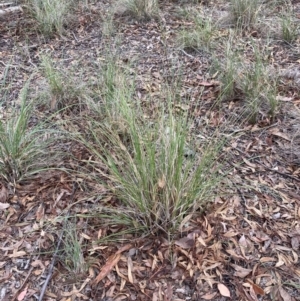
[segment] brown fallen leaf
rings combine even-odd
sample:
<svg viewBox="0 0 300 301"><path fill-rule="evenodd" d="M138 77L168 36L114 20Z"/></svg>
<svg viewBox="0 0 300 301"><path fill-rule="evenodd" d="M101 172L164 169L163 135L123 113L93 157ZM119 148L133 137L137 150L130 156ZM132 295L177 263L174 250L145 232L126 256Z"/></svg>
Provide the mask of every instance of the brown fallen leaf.
<svg viewBox="0 0 300 301"><path fill-rule="evenodd" d="M223 284L219 283L217 286L219 291L221 295L225 297L229 297L230 299L231 294L230 296L230 292L228 288Z"/></svg>
<svg viewBox="0 0 300 301"><path fill-rule="evenodd" d="M190 238L184 237L180 239L176 241L175 240L175 245L176 245L182 248L183 249L188 249L193 247L195 243L195 240Z"/></svg>
<svg viewBox="0 0 300 301"><path fill-rule="evenodd" d="M112 300L117 301L128 300L128 296L125 294L121 294L119 295Z"/></svg>
<svg viewBox="0 0 300 301"><path fill-rule="evenodd" d="M257 164L255 164L251 162L245 158L243 158L243 160L248 166L252 168L252 169L254 172L256 167L257 169Z"/></svg>
<svg viewBox="0 0 300 301"><path fill-rule="evenodd" d="M294 98L292 97L287 97L279 95L277 95L276 98L277 101L291 102Z"/></svg>
<svg viewBox="0 0 300 301"><path fill-rule="evenodd" d="M288 141L291 141L291 138L287 135L281 132L280 131L278 128L275 128L271 130L270 133L275 136L282 138Z"/></svg>
<svg viewBox="0 0 300 301"><path fill-rule="evenodd" d="M125 245L119 249L116 253L116 254L120 254L123 253L123 252L128 250L132 248L132 244L127 244Z"/></svg>
<svg viewBox="0 0 300 301"><path fill-rule="evenodd" d="M246 281L252 286L253 290L255 293L260 295L263 296L265 295L265 293L263 289L252 281L251 279L247 279Z"/></svg>
<svg viewBox="0 0 300 301"><path fill-rule="evenodd" d="M9 207L10 207L10 204L6 203L1 203L0 201L0 211L3 211Z"/></svg>
<svg viewBox="0 0 300 301"><path fill-rule="evenodd" d="M44 217L45 208L43 203L41 203L38 208L36 212L36 220L39 221Z"/></svg>
<svg viewBox="0 0 300 301"><path fill-rule="evenodd" d="M258 301L256 296L254 296L252 297L251 293L245 288L243 288L243 292L246 298L245 300L254 301ZM248 288L251 290L251 287ZM252 289L252 293L253 295L253 291Z"/></svg>
<svg viewBox="0 0 300 301"><path fill-rule="evenodd" d="M97 284L108 275L110 271L114 268L119 261L121 257L121 253L132 248L132 244L127 244L119 249L116 253L110 256L107 260L106 264L102 267L101 271L98 275L92 282L92 284Z"/></svg>
<svg viewBox="0 0 300 301"><path fill-rule="evenodd" d="M163 176L162 178L158 180L158 186L161 190L162 189L164 188L166 184L165 177Z"/></svg>
<svg viewBox="0 0 300 301"><path fill-rule="evenodd" d="M93 281L92 283L95 284L97 284L109 274L109 273L119 261L121 257L121 254L112 254L108 259L106 263L102 268L100 273L98 275Z"/></svg>
<svg viewBox="0 0 300 301"><path fill-rule="evenodd" d="M13 253L8 255L9 258L13 258L22 257L26 255L26 252L25 251L21 251L13 250Z"/></svg>
<svg viewBox="0 0 300 301"><path fill-rule="evenodd" d="M215 291L214 293L208 294L201 296L201 299L209 300L213 299L216 295L217 294Z"/></svg>
<svg viewBox="0 0 300 301"><path fill-rule="evenodd" d="M222 235L225 237L229 237L227 238L237 236L239 233L235 231L231 230L230 230Z"/></svg>
<svg viewBox="0 0 300 301"><path fill-rule="evenodd" d="M271 288L270 293L271 300L279 300L281 299L279 295L279 286L277 285L275 285Z"/></svg>
<svg viewBox="0 0 300 301"><path fill-rule="evenodd" d="M185 111L189 110L190 106L185 104L180 104L182 105L175 105L175 108L180 109L184 111Z"/></svg>
<svg viewBox="0 0 300 301"><path fill-rule="evenodd" d="M162 79L162 77L159 72L153 72L152 74L154 78L158 79Z"/></svg>
<svg viewBox="0 0 300 301"><path fill-rule="evenodd" d="M299 235L292 237L291 242L292 247L296 252L299 248L300 242L300 235Z"/></svg>
<svg viewBox="0 0 300 301"><path fill-rule="evenodd" d="M206 82L208 81L203 81L198 84L201 86L209 87L213 86L221 84L220 83L219 81L213 80L214 81Z"/></svg>
<svg viewBox="0 0 300 301"><path fill-rule="evenodd" d="M8 192L6 188L3 184L1 184L2 188L1 186L0 195L0 202L6 203L5 202L7 201L8 197Z"/></svg>
<svg viewBox="0 0 300 301"><path fill-rule="evenodd" d="M128 271L128 279L130 283L133 283L134 282L132 273L133 269L133 263L131 257L128 257L127 261Z"/></svg>
<svg viewBox="0 0 300 301"><path fill-rule="evenodd" d="M279 292L283 300L284 301L292 301L292 299L290 295L289 295L287 291L285 291L280 285L279 290Z"/></svg>
<svg viewBox="0 0 300 301"><path fill-rule="evenodd" d="M244 260L244 257L237 254L236 253L233 249L227 249L226 252L231 255L233 259L238 260Z"/></svg>
<svg viewBox="0 0 300 301"><path fill-rule="evenodd" d="M173 288L171 284L170 283L167 285L167 289L165 290L165 294L164 298L165 296L164 300L169 301L171 301L173 298L172 299L173 295Z"/></svg>
<svg viewBox="0 0 300 301"><path fill-rule="evenodd" d="M18 301L22 301L25 297L27 293L28 289L28 286L26 286L22 292L18 295L17 299Z"/></svg>
<svg viewBox="0 0 300 301"><path fill-rule="evenodd" d="M258 260L262 263L271 262L277 261L276 258L270 257L263 257Z"/></svg>
<svg viewBox="0 0 300 301"><path fill-rule="evenodd" d="M242 247L247 248L247 242L245 237L244 234L243 234L239 240L239 244L241 248Z"/></svg>
<svg viewBox="0 0 300 301"><path fill-rule="evenodd" d="M252 271L251 269L247 269L237 265L233 264L231 266L236 270L234 274L234 276L236 276L242 278L243 278L249 275Z"/></svg>
<svg viewBox="0 0 300 301"><path fill-rule="evenodd" d="M254 290L253 287L250 286L249 290L249 294L250 294L252 300L254 301L258 301L258 299Z"/></svg>

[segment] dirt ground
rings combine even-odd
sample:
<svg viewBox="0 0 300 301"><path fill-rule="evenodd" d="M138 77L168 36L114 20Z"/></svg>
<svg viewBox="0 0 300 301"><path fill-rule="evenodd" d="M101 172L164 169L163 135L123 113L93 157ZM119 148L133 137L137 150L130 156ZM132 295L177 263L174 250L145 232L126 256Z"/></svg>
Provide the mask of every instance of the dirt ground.
<svg viewBox="0 0 300 301"><path fill-rule="evenodd" d="M275 31L273 39L266 42L265 31L258 27L246 31L236 40L235 47L242 47L247 61L250 40L268 49L270 65L281 76L278 97L281 106L273 120L262 109L256 123L229 124L226 134L234 136L231 144L225 147L223 157L231 189L216 199L203 215L193 218L185 232L170 240L162 236L145 237L126 233L121 241L106 241L106 235L117 233L120 229L103 225L98 218L89 213L99 211L99 200L95 195L104 195L106 191L102 185L95 185L77 174L77 162L70 160L61 162L61 166L75 169L73 173L55 170L36 175L33 180L16 184L2 181L0 195L0 301L37 300L44 294L43 300L227 300L300 300L300 96L300 40L299 36L293 45L287 45L278 39ZM181 49L176 42L176 35L183 28L193 28L194 23L180 16L178 9L189 5L206 13L211 13L217 20L226 14L228 3L208 1L208 4L192 4L173 1L160 2L160 20L136 21L126 16L115 14L112 20L115 29L108 35L104 29L112 4L109 0L78 4L63 35L46 38L38 32L36 22L25 13L0 19L0 48L1 96L5 100L1 109L2 116L18 103L18 96L26 81L31 77L30 92L33 98L49 92L40 68L41 55L50 55L56 67L74 74L78 86L93 82L99 72L108 52L116 52L119 65L137 78L136 94L141 103L147 103L151 112L155 112L158 103L164 100L162 85L167 83L172 87L174 74L182 79L178 110L188 110L193 120L193 132L206 136L218 126L239 115L244 105L237 92L235 99L224 101L219 108L211 109L220 92L221 82L211 74L213 59L210 51ZM66 240L62 227L66 213L70 216L70 232L74 231L82 249L82 260L86 268L76 269L68 262L66 252L59 252ZM71 142L66 142L63 150L83 159L88 157L84 149ZM43 119L52 110L42 104L34 113L33 122ZM228 37L229 27L220 26L216 40ZM72 117L72 112L60 114L53 119L54 123ZM296 19L300 22L300 2L293 1ZM224 48L214 50L222 61L224 57ZM272 14L276 14L280 7L274 7Z"/></svg>

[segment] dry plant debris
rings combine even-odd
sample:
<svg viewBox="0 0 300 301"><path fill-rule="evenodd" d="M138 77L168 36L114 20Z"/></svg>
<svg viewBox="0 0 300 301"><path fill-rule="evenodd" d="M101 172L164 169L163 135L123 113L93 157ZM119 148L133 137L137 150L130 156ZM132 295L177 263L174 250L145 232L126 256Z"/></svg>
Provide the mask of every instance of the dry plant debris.
<svg viewBox="0 0 300 301"><path fill-rule="evenodd" d="M173 237L136 235L114 225L105 225L96 213L101 211L100 203L118 206L118 201L110 194L106 186L93 181L94 175L106 169L100 164L98 169L81 172L92 158L85 148L62 137L58 145L64 153L58 168L44 171L28 181L14 183L0 182L0 301L23 300L217 300L276 300L291 301L300 300L300 157L299 38L290 46L277 40L278 34L268 40L264 31L258 14L256 24L236 36L234 47L243 52L245 62L253 61L252 42L265 55L279 77L277 100L281 103L273 120L261 106L255 125L244 122L230 124L230 120L236 119L243 112L242 93L236 86L234 97L210 108L220 97L222 83L212 67L214 59L225 60L223 39L229 39L232 24L220 26L214 38L216 43L211 52L199 49L190 50L177 48L176 35L182 28L193 29L194 21L187 13L191 7L203 12L211 12L216 19L229 7L227 2L191 1L185 4L175 1L160 2L159 19L141 23L126 16L108 15L114 1L97 1L90 4L82 2L75 9L76 13L63 34L48 38L39 33L37 23L24 12L21 16L0 20L0 35L1 97L4 103L1 107L1 121L8 117L12 107L18 106L18 94L31 75L31 97L42 99L33 114L31 123L49 119L53 126L67 130L80 130L85 124L78 122L77 116L95 113L89 105L54 112L49 103L49 88L39 66L43 55L47 54L51 57L64 82L71 73L77 86L83 82L94 87L99 95L104 92L97 88L99 72L108 52L118 51L117 65L138 82L134 97L147 108L147 118L151 119L166 99L163 87L167 84L179 93L174 95L176 113L188 112L193 120L193 132L200 140L211 135L216 127L227 122L228 126L223 135L232 137L223 154L227 188L222 195L216 197L203 215L193 217L182 231ZM262 21L266 22L280 11L279 0L278 5L272 4ZM291 1L295 18L300 21L300 1ZM104 33L104 23L112 30L110 34ZM46 278L50 278L45 291L41 294ZM57 258L52 272L51 264L54 254ZM55 255L61 236L63 242ZM123 233L121 239L114 238L119 233ZM92 97L85 91L84 98ZM180 82L174 82L174 78L181 78ZM66 104L74 104L74 98Z"/></svg>

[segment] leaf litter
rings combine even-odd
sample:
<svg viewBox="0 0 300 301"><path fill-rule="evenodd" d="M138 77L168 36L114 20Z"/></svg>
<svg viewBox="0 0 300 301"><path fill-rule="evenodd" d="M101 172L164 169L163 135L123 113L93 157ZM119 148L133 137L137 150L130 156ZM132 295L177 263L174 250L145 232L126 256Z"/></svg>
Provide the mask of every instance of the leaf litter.
<svg viewBox="0 0 300 301"><path fill-rule="evenodd" d="M88 196L85 189L77 189L72 200L73 185L78 182L93 187L88 179L73 178L68 174L57 171L42 175L31 182L11 187L1 182L0 199L0 247L0 300L37 300L48 271L66 213L83 215L75 223L76 230L81 237L83 254L89 267L80 275L74 275L64 268L69 262L63 262L63 256L58 260L45 294L45 300L221 300L299 300L300 283L299 252L300 230L299 167L298 140L298 128L294 126L293 120L300 120L300 114L295 117L295 108L299 109L299 103L287 82L285 96L281 96L284 114L279 115L277 125L268 129L269 120L261 120L258 126L245 126L237 135L234 142L226 151L228 166L233 167L230 172L230 178L235 188L229 196L217 198L203 217L193 219L186 230L179 235L173 243L161 237L138 238L130 234L124 234L124 241L131 241L130 246L121 242L99 243L100 239L111 233L118 233L121 229L105 226L95 218L84 219L84 214L97 209L97 201ZM203 125L217 126L229 114L232 104L225 104L225 114L207 111L219 91L219 82L206 76L210 61L204 53L178 53L171 37L181 23L172 16L173 3L164 6L168 29L166 38L170 44L167 56L162 48L160 29L157 23L151 22L146 25L135 23L121 26L125 42L121 46L123 63L139 55L135 68L138 82L137 95L140 100L147 101L148 96L159 99L162 81L171 77L172 72L182 72L183 65L184 88L181 97L188 96L189 102L177 108L192 113L196 118L198 131ZM54 56L60 58L62 49L67 49L62 64L92 65L100 49L99 42L100 22L92 11L85 17L90 21L84 22L84 13L80 12L79 26L74 29L75 40L57 39L42 43L30 32L30 38L38 43L37 50L32 48L29 61L24 64L17 52L12 54L11 30L1 23L4 39L1 43L1 58L5 64L9 63L23 71L14 80L10 96L12 102L28 74L39 60L39 51L51 51ZM73 147L77 157L86 158L84 150ZM201 95L206 107L197 107L195 100ZM95 11L105 11L105 4L99 4ZM105 188L100 186L94 188L105 196ZM164 188L166 179L162 178L157 185ZM200 135L206 135L210 131L204 128ZM107 197L106 202L115 202L111 197ZM289 74L284 76L290 80L294 77ZM290 63L283 60L283 68ZM279 48L277 55L284 55ZM90 67L89 76L94 76ZM22 28L18 36L22 39ZM156 104L150 109L155 112ZM115 21L122 23L123 18ZM21 18L20 22L29 22ZM292 142L295 147L291 152Z"/></svg>

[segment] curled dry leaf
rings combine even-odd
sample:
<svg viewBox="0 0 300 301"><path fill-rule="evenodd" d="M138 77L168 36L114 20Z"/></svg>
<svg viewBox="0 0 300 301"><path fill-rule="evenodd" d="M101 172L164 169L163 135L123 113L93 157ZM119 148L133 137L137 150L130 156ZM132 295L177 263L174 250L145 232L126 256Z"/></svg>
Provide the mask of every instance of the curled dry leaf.
<svg viewBox="0 0 300 301"><path fill-rule="evenodd" d="M230 296L230 292L228 288L223 284L219 283L217 286L219 291L221 295L225 297L229 297L230 299L231 294Z"/></svg>
<svg viewBox="0 0 300 301"><path fill-rule="evenodd" d="M6 188L3 184L1 184L0 197L0 202L6 203L5 202L7 201L8 197L8 192Z"/></svg>

